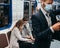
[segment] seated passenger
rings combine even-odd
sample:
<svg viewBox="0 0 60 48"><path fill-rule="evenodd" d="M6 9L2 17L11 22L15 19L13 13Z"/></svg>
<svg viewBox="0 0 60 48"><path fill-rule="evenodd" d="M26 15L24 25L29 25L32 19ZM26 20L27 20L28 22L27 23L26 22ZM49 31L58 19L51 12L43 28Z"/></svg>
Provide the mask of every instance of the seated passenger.
<svg viewBox="0 0 60 48"><path fill-rule="evenodd" d="M23 19L18 21L14 27L11 33L11 35L9 47L12 48L23 48L21 47L20 47L18 43L19 43L18 40L22 41L23 42L30 43L28 44L30 45L26 46L30 48L32 44L34 41L34 39L32 35L31 31L29 27L28 19L29 18L25 17ZM24 45L20 45L23 46L25 48L25 46Z"/></svg>

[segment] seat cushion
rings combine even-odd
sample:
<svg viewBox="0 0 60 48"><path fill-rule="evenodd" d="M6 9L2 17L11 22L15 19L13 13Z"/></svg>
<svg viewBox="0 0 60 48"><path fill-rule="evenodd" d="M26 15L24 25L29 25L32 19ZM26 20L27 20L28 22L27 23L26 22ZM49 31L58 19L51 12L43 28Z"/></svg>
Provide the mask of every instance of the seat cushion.
<svg viewBox="0 0 60 48"><path fill-rule="evenodd" d="M8 46L8 44L7 39L5 34L0 34L0 48L4 48L4 47Z"/></svg>

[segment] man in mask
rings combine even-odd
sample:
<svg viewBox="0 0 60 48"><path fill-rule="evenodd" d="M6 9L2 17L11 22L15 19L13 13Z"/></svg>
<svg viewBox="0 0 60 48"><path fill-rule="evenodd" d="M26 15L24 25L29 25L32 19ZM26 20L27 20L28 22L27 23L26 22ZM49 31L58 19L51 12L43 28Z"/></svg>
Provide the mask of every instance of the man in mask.
<svg viewBox="0 0 60 48"><path fill-rule="evenodd" d="M52 10L52 3L53 3L53 0L40 0L41 1L41 9L36 14L32 15L31 21L32 20L32 28L33 28L33 34L35 38L35 43L33 44L33 48L50 48L50 45L53 38L55 38L55 37L58 38L58 41L60 39L59 34L60 33L59 31L60 30L60 22L57 22L55 15L53 13L51 10ZM54 36L56 36L54 37ZM58 33L58 34L57 33ZM57 35L56 34L57 34Z"/></svg>

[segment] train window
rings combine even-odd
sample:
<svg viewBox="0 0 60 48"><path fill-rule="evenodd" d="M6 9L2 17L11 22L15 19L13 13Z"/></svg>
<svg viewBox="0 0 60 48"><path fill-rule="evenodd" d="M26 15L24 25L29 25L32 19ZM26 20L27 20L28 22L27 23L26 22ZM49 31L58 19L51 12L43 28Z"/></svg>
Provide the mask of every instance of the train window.
<svg viewBox="0 0 60 48"><path fill-rule="evenodd" d="M11 4L12 6L11 0L0 0L0 30L3 29L9 28L11 26L12 22L12 12L11 7L12 9Z"/></svg>

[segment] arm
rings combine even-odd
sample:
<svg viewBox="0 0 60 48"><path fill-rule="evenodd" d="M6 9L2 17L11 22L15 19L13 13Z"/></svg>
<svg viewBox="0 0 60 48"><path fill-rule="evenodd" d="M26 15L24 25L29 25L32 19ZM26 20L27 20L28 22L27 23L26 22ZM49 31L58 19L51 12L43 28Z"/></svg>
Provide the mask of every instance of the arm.
<svg viewBox="0 0 60 48"><path fill-rule="evenodd" d="M40 20L38 20L38 18L36 18L36 16L32 16L31 20L32 20L32 28L33 28L33 32L35 34L35 38L43 39L42 38L48 38L49 37L50 38L53 33L49 27L48 28L42 31L43 28L42 28L42 24L41 23ZM41 29L42 28L42 29Z"/></svg>
<svg viewBox="0 0 60 48"><path fill-rule="evenodd" d="M32 32L30 28L29 23L28 24L27 22L26 27L30 36L32 40L36 40L33 38Z"/></svg>
<svg viewBox="0 0 60 48"><path fill-rule="evenodd" d="M32 36L32 33L28 22L26 25L26 27L28 31L30 36Z"/></svg>
<svg viewBox="0 0 60 48"><path fill-rule="evenodd" d="M14 34L15 34L15 36L19 39L17 40L24 41L29 41L31 39L24 38L22 37L18 28L16 26Z"/></svg>

